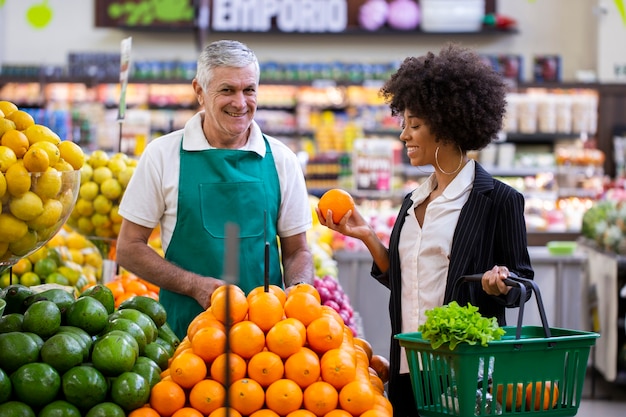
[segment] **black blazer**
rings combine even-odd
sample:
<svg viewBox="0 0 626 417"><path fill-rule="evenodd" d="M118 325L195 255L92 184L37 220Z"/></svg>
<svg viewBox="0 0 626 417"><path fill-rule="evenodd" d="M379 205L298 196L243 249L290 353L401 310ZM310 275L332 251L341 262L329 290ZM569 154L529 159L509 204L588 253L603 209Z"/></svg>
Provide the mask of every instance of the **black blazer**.
<svg viewBox="0 0 626 417"><path fill-rule="evenodd" d="M484 273L495 265L507 266L511 272L531 280L534 276L527 248L527 238L524 214L524 196L516 190L500 181L496 180L477 163L475 163L475 180L468 200L462 209L453 237L444 303L452 301L453 283L464 275ZM400 233L405 221L408 210L412 208L411 192L405 197L390 236L389 251L389 269L383 274L374 262L371 272L373 277L390 289L389 312L391 321L390 350L390 372L389 391L393 390L399 371L400 356L401 352L399 342L392 336L401 332L401 272L398 248ZM512 289L507 297L488 296L482 289L479 283L466 283L461 286L457 298L460 305L464 305L468 302L478 307L481 314L487 317L496 317L500 325L505 325L505 307L517 305L520 290Z"/></svg>

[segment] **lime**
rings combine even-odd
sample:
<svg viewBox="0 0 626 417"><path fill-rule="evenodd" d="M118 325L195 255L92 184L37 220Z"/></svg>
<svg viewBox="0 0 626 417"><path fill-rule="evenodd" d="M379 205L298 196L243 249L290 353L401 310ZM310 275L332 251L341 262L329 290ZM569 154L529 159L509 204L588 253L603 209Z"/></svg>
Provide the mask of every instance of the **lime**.
<svg viewBox="0 0 626 417"><path fill-rule="evenodd" d="M0 277L0 288L4 288L9 286L10 284L11 286L11 280L15 281L19 281L18 277L17 276L13 276L8 272L4 272Z"/></svg>
<svg viewBox="0 0 626 417"><path fill-rule="evenodd" d="M163 371L167 368L170 356L165 348L156 342L152 342L147 344L144 350L144 356L149 358L153 360L159 367Z"/></svg>
<svg viewBox="0 0 626 417"><path fill-rule="evenodd" d="M117 376L132 369L138 356L138 348L134 339L128 333L114 330L102 336L94 342L91 354L91 359L94 367L107 376Z"/></svg>
<svg viewBox="0 0 626 417"><path fill-rule="evenodd" d="M92 297L80 297L70 306L68 308L66 312L66 324L72 326L78 327L84 330L91 335L95 335L101 332L107 324L108 318L108 313L106 307L99 301Z"/></svg>
<svg viewBox="0 0 626 417"><path fill-rule="evenodd" d="M20 283L28 287L39 285L41 284L41 280L40 278L36 273L32 272L25 272L20 278Z"/></svg>
<svg viewBox="0 0 626 417"><path fill-rule="evenodd" d="M11 397L12 387L10 378L2 368L0 368L0 404L7 401Z"/></svg>
<svg viewBox="0 0 626 417"><path fill-rule="evenodd" d="M15 398L35 408L41 407L49 403L55 399L60 390L61 382L61 378L58 372L51 366L45 363L37 362L23 365L14 372L10 376Z"/></svg>
<svg viewBox="0 0 626 417"><path fill-rule="evenodd" d="M44 172L32 178L32 187L34 192L42 198L55 198L61 190L63 181L61 172L51 167Z"/></svg>
<svg viewBox="0 0 626 417"><path fill-rule="evenodd" d="M40 351L41 359L44 363L51 365L55 369L62 374L69 369L75 366L80 365L83 361L83 346L77 338L78 337L65 332L61 332L53 335L45 341Z"/></svg>
<svg viewBox="0 0 626 417"><path fill-rule="evenodd" d="M10 313L0 317L0 333L18 332L22 332L23 320L23 314L19 313Z"/></svg>
<svg viewBox="0 0 626 417"><path fill-rule="evenodd" d="M57 400L48 404L39 411L38 417L81 417L81 412L77 407L70 403L64 400Z"/></svg>
<svg viewBox="0 0 626 417"><path fill-rule="evenodd" d="M46 257L35 262L33 270L38 276L44 279L50 274L56 271L58 266L57 261L49 257Z"/></svg>
<svg viewBox="0 0 626 417"><path fill-rule="evenodd" d="M36 417L36 415L31 407L24 403L19 401L9 401L0 405L0 416L5 417Z"/></svg>
<svg viewBox="0 0 626 417"><path fill-rule="evenodd" d="M61 323L61 312L57 304L52 301L46 300L34 302L25 312L22 326L23 331L35 333L45 339L51 336L57 332Z"/></svg>
<svg viewBox="0 0 626 417"><path fill-rule="evenodd" d="M9 242L9 243L18 241L25 236L28 232L28 227L25 222L8 213L0 213L0 241Z"/></svg>
<svg viewBox="0 0 626 417"><path fill-rule="evenodd" d="M66 400L77 407L82 410L87 410L104 401L107 395L108 389L108 385L105 377L95 367L84 365L80 365L70 369L62 375L62 391Z"/></svg>
<svg viewBox="0 0 626 417"><path fill-rule="evenodd" d="M62 274L58 272L53 272L46 277L45 282L47 284L57 284L66 286L70 285L69 279L65 276Z"/></svg>
<svg viewBox="0 0 626 417"><path fill-rule="evenodd" d="M101 302L107 310L108 314L112 314L115 309L115 298L110 288L103 284L97 284L82 292L79 297L89 296L94 298Z"/></svg>
<svg viewBox="0 0 626 417"><path fill-rule="evenodd" d="M133 372L124 372L112 381L110 394L113 401L127 411L131 411L143 406L148 402L150 394L150 384L144 377L137 373Z"/></svg>
<svg viewBox="0 0 626 417"><path fill-rule="evenodd" d="M85 417L126 417L126 414L123 408L116 404L112 402L105 402L96 405L90 409L85 415Z"/></svg>
<svg viewBox="0 0 626 417"><path fill-rule="evenodd" d="M113 330L120 330L125 332L129 334L136 340L138 347L138 354L141 355L143 354L145 347L147 343L146 337L143 331L139 325L132 321L128 319L122 318L118 318L110 321L104 331L106 333L107 333Z"/></svg>

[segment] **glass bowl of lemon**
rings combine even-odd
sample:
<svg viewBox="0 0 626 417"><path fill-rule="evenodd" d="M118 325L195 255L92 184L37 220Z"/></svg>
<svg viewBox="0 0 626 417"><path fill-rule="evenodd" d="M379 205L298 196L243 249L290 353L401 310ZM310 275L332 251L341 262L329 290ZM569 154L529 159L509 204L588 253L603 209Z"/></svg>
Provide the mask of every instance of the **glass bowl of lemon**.
<svg viewBox="0 0 626 417"><path fill-rule="evenodd" d="M47 243L61 228L67 220L73 209L77 199L80 182L80 170L59 171L52 168L42 172L34 172L22 171L17 175L12 171L0 176L0 193L2 204L0 215L0 272L13 265L22 258L28 256Z"/></svg>

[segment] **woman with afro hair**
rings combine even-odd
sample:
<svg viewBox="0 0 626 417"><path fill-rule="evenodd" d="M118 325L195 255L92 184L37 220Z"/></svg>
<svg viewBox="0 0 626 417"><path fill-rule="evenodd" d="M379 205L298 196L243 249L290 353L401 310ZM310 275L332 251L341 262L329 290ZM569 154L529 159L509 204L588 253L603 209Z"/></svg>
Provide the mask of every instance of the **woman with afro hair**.
<svg viewBox="0 0 626 417"><path fill-rule="evenodd" d="M534 276L527 248L527 238L524 214L524 197L515 189L495 179L477 162L467 157L467 152L484 148L494 140L501 128L506 106L506 86L502 78L472 50L456 44L447 44L437 55L431 52L419 57L407 57L399 68L382 87L381 93L390 107L392 115L400 117L402 129L399 138L404 144L407 157L413 166L432 166L434 172L420 185L405 196L391 234L388 249L381 241L373 229L357 210L349 211L338 224L332 221L332 213L317 213L319 220L328 227L341 233L361 240L371 253L373 260L371 275L390 290L389 310L392 333L390 337L390 378L387 389L394 411L394 417L418 416L405 353L393 335L408 332L415 332L425 322L427 310L452 302L454 283L464 275L482 274L482 281L461 285L455 299L460 305L473 304L484 317L496 317L499 325L505 325L505 308L519 305L519 289L505 285L503 279L513 274L530 279Z"/></svg>

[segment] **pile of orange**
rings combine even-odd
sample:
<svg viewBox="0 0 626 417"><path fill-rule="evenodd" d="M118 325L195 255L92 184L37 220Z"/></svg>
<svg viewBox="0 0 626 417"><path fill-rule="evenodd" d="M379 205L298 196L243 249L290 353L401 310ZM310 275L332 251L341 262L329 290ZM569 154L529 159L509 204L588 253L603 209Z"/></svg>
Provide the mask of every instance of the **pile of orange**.
<svg viewBox="0 0 626 417"><path fill-rule="evenodd" d="M161 380L152 388L149 405L132 413L129 417L165 416L195 416L192 409L204 416L217 417L226 415L225 402L227 394L230 416L269 417L283 416L288 417L392 417L391 406L384 393L383 379L369 364L373 356L371 345L364 339L355 337L336 311L321 304L319 294L313 285L299 283L287 292L276 286L269 286L269 291L265 292L263 286L256 288L247 295L238 287L231 285L221 287L212 294L211 306L192 321L185 336L170 359L169 366L161 375Z"/></svg>
<svg viewBox="0 0 626 417"><path fill-rule="evenodd" d="M158 301L160 287L157 286L127 271L123 270L110 281L104 284L107 287L111 290L115 299L115 307L117 307L125 300L137 295L146 296L154 299Z"/></svg>

